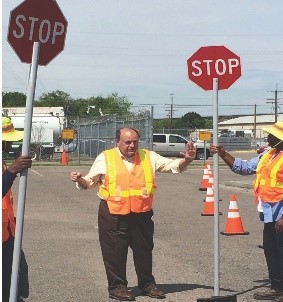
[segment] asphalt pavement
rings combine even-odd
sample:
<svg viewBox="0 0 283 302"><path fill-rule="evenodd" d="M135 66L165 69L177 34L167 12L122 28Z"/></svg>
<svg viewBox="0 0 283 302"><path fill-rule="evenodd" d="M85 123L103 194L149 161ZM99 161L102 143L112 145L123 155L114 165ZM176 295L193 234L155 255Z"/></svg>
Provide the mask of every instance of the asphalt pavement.
<svg viewBox="0 0 283 302"><path fill-rule="evenodd" d="M219 236L219 258L220 266L218 278L215 277L214 256L214 216L201 216L206 192L198 191L203 174L203 167L200 163L192 165L183 174L157 174L157 189L154 202L154 218L155 223L153 271L160 288L166 293L166 302L186 302L214 296L215 290L215 280L219 279L219 296L237 295L237 302L246 302L255 301L252 296L254 291L267 285L269 279L262 249L258 247L262 242L262 225L259 221L250 186L253 176L244 177L233 174L220 162L219 177L219 209L224 214L219 216L219 230L224 231L231 195L235 193L243 226L249 235ZM86 302L101 302L108 301L107 284L98 238L97 215L99 201L95 190L78 191L69 179L70 171L88 172L90 166L52 166L34 165L28 174L28 182L23 239L23 247L29 270L30 295L27 301L34 302L59 302L63 301ZM138 302L156 301L148 297L141 296L138 289L131 251L129 251L127 272L129 287L135 295ZM13 189L16 200L18 192L18 178ZM250 154L242 153L241 157L250 157Z"/></svg>

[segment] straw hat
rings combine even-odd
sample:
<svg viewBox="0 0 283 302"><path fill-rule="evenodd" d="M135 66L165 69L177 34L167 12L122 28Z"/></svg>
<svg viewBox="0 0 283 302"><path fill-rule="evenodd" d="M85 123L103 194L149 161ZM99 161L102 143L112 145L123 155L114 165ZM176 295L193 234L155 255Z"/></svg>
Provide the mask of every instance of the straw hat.
<svg viewBox="0 0 283 302"><path fill-rule="evenodd" d="M24 133L25 132L21 131L15 130L15 129L12 122L10 118L6 117L2 117L2 140L5 141L19 141L23 139Z"/></svg>
<svg viewBox="0 0 283 302"><path fill-rule="evenodd" d="M275 123L272 127L268 128L263 128L262 130L266 132L271 134L280 140L283 141L283 122L279 122Z"/></svg>

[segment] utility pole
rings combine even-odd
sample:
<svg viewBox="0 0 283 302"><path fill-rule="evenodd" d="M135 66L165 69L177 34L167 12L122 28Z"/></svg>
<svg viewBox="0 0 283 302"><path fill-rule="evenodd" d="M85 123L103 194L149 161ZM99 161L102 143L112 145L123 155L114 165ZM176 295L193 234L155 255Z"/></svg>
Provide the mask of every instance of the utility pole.
<svg viewBox="0 0 283 302"><path fill-rule="evenodd" d="M276 88L275 91L270 91L268 92L273 92L274 94L274 98L270 98L266 99L272 101L270 102L265 102L268 103L274 104L274 111L275 119L275 123L277 122L278 108L278 92L283 92L283 91L278 91L278 84L276 84Z"/></svg>
<svg viewBox="0 0 283 302"><path fill-rule="evenodd" d="M175 112L174 107L174 93L170 93L171 101L170 108L169 110L165 110L165 111L169 111L168 115L170 120L170 132L171 134L172 130L173 114L174 110ZM167 103L166 105L168 105Z"/></svg>
<svg viewBox="0 0 283 302"><path fill-rule="evenodd" d="M173 105L174 95L172 92L170 95L171 99L170 110L170 133L172 130L172 126L173 112Z"/></svg>
<svg viewBox="0 0 283 302"><path fill-rule="evenodd" d="M256 125L257 121L256 120L257 115L256 104L254 106L254 141L256 138L256 133L257 129L256 131Z"/></svg>

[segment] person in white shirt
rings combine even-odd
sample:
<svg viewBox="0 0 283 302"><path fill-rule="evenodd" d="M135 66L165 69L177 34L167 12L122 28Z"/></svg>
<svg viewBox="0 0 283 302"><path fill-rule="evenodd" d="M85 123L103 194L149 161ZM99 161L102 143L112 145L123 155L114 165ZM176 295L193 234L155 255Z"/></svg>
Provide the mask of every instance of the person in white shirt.
<svg viewBox="0 0 283 302"><path fill-rule="evenodd" d="M132 248L135 267L138 279L138 286L143 295L159 299L165 298L165 294L156 285L155 279L152 273L152 259L154 224L152 220L153 213L152 204L155 185L155 172L176 173L184 171L188 165L195 159L196 151L193 143L189 142L184 148L181 159L171 159L163 157L155 152L138 148L140 133L134 128L123 128L116 131L116 141L117 147L103 152L96 158L88 174L84 176L79 172L71 172L70 178L76 185L78 189L99 188L98 195L101 200L98 215L99 237L108 283L109 298L124 301L134 301L136 297L127 289L126 268L128 246Z"/></svg>

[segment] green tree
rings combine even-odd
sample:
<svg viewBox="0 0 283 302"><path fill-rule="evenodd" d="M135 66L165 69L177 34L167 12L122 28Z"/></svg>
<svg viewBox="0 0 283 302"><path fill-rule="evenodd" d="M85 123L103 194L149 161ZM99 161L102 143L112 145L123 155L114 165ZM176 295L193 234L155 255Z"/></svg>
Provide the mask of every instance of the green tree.
<svg viewBox="0 0 283 302"><path fill-rule="evenodd" d="M16 92L2 92L2 107L25 107L26 105L26 95L22 93Z"/></svg>
<svg viewBox="0 0 283 302"><path fill-rule="evenodd" d="M173 118L172 123L172 129L211 129L212 127L212 120L208 118L204 118L199 115L198 113L193 112L189 112L180 118ZM165 131L170 128L171 121L167 118L168 119L156 119L153 121L153 125L154 129L158 129L159 130L164 129Z"/></svg>
<svg viewBox="0 0 283 302"><path fill-rule="evenodd" d="M153 128L156 129L160 130L163 129L169 129L170 127L170 121L167 117L167 119L154 119L153 122ZM172 125L173 127L173 122Z"/></svg>
<svg viewBox="0 0 283 302"><path fill-rule="evenodd" d="M206 123L205 118L201 117L202 116L195 112L187 112L182 118L181 116L181 121L182 125L184 128L193 129L201 129L205 128Z"/></svg>
<svg viewBox="0 0 283 302"><path fill-rule="evenodd" d="M130 109L132 104L127 98L126 96L120 96L116 93L113 93L105 98L100 96L98 97L93 97L86 99L75 99L70 102L70 110L73 116L88 117L93 116L97 116L110 114L111 115L115 114L124 115L130 113Z"/></svg>
<svg viewBox="0 0 283 302"><path fill-rule="evenodd" d="M79 116L81 117L86 116L86 113L88 104L86 99L78 98L80 99L75 99L71 100L70 105L71 116L75 117Z"/></svg>
<svg viewBox="0 0 283 302"><path fill-rule="evenodd" d="M63 107L68 104L71 100L71 99L70 95L62 91L59 90L48 93L46 93L42 94L36 102L34 102L34 106L37 107Z"/></svg>
<svg viewBox="0 0 283 302"><path fill-rule="evenodd" d="M57 90L56 91L45 93L40 96L34 103L34 107L64 107L65 113L68 113L68 115L76 117L77 116L86 117L95 116L99 116L102 114L117 114L122 115L129 114L132 104L126 96L119 96L116 92L111 94L106 97L98 96L100 97L81 98L75 99L71 98L69 94L63 91ZM2 107L26 107L26 95L21 93L15 92L2 92ZM88 107L93 106L93 109Z"/></svg>
<svg viewBox="0 0 283 302"><path fill-rule="evenodd" d="M131 108L132 104L127 98L126 96L119 96L118 93L112 93L111 95L107 96L107 97L103 103L104 104L99 103L98 106L100 105L104 105L101 109L103 113L116 114L124 115L129 113ZM104 109L104 113L103 111Z"/></svg>
<svg viewBox="0 0 283 302"><path fill-rule="evenodd" d="M205 125L204 129L212 129L213 127L213 122L212 118L205 118Z"/></svg>

